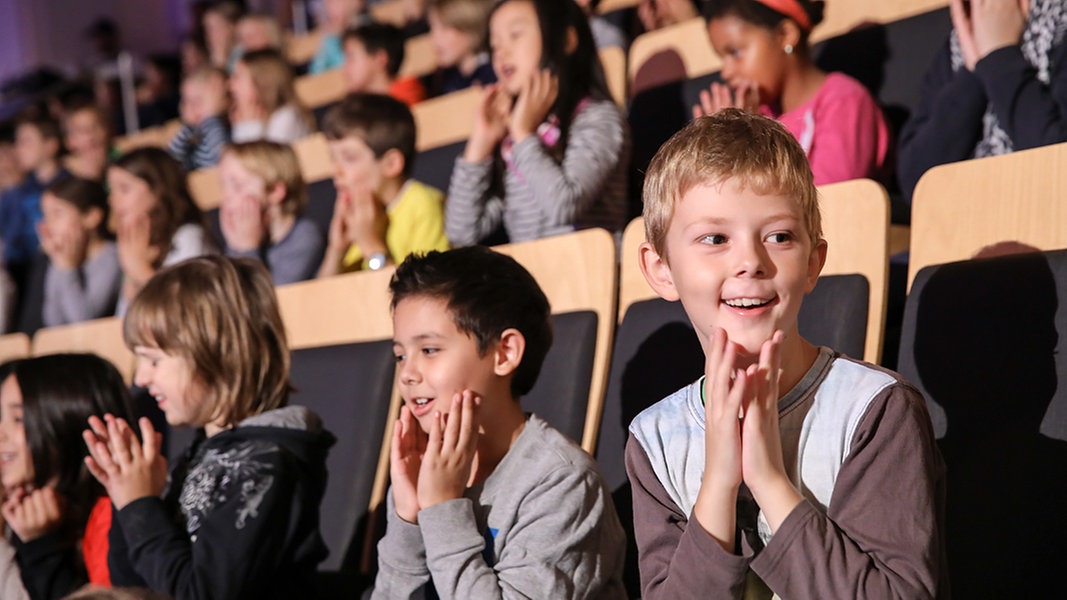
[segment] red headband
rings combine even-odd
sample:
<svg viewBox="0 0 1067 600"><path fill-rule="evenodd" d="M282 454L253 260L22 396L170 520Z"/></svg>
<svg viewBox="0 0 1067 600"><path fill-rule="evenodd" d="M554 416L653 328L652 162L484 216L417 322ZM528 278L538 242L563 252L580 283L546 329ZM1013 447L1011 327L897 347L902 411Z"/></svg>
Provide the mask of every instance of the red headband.
<svg viewBox="0 0 1067 600"><path fill-rule="evenodd" d="M764 5L781 14L792 19L805 31L810 31L812 27L811 21L809 16L803 8L798 0L754 0L757 2Z"/></svg>

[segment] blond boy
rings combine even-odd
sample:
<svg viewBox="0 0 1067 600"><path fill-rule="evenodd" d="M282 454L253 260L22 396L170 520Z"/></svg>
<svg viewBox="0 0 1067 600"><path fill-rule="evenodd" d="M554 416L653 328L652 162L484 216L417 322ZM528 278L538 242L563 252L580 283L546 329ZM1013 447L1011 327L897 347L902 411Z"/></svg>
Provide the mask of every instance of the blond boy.
<svg viewBox="0 0 1067 600"><path fill-rule="evenodd" d="M641 413L631 424L625 459L633 487L635 528L644 598L727 597L836 598L931 598L945 595L942 525L944 471L922 396L895 374L810 344L798 335L797 318L803 297L814 288L826 256L816 192L805 154L788 131L775 121L733 109L694 121L662 147L649 168L644 191L647 242L640 247L640 265L650 285L667 301L681 300L707 357L705 376Z"/></svg>
<svg viewBox="0 0 1067 600"><path fill-rule="evenodd" d="M181 87L180 112L182 126L169 144L169 152L189 170L215 166L220 160L223 147L230 139L230 127L226 114L228 106L227 93L227 75L222 69L207 66L196 69L184 78Z"/></svg>

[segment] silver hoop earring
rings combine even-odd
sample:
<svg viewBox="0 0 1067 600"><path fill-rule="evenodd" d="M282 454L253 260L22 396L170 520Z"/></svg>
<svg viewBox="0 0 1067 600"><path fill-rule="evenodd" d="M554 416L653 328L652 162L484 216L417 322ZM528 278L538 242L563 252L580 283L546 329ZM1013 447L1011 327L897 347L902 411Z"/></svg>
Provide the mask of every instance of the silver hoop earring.
<svg viewBox="0 0 1067 600"><path fill-rule="evenodd" d="M786 44L784 48L784 52L788 55L792 54L794 50L794 46L791 44Z"/></svg>

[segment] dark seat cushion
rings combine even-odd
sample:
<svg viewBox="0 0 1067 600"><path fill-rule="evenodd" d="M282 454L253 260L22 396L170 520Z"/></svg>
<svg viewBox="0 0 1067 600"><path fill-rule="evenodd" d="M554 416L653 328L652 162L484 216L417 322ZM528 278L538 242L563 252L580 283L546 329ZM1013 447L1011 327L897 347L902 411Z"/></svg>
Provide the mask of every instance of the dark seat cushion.
<svg viewBox="0 0 1067 600"><path fill-rule="evenodd" d="M536 384L529 394L521 398L523 410L535 413L577 443L581 443L587 411L596 343L597 315L590 310L552 315L553 343L546 357Z"/></svg>

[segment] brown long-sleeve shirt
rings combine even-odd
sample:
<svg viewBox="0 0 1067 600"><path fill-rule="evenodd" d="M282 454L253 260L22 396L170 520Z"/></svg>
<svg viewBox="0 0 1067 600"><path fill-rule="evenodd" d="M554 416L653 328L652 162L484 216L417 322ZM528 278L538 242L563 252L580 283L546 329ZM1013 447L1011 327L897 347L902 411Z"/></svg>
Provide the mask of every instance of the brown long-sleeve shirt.
<svg viewBox="0 0 1067 600"><path fill-rule="evenodd" d="M705 426L700 380L642 412L631 424L625 463L633 486L634 516L644 599L704 597L723 598L759 597L751 582L753 573L778 597L793 600L803 598L948 598L948 585L943 536L944 465L936 446L925 404L919 392L895 374L821 349L819 358L798 385L778 401L785 464L791 478L805 498L772 535L761 513L743 486L738 501L738 546L735 553L726 552L690 515L703 477Z"/></svg>

